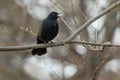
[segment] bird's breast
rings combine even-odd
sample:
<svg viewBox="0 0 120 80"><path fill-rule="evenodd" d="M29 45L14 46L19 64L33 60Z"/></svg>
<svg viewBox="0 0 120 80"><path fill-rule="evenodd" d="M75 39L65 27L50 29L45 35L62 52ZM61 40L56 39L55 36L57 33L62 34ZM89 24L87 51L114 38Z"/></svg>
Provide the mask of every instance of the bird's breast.
<svg viewBox="0 0 120 80"><path fill-rule="evenodd" d="M46 41L49 41L55 38L58 33L58 25L57 21L49 21L45 23L44 24L41 29L40 38L41 38Z"/></svg>

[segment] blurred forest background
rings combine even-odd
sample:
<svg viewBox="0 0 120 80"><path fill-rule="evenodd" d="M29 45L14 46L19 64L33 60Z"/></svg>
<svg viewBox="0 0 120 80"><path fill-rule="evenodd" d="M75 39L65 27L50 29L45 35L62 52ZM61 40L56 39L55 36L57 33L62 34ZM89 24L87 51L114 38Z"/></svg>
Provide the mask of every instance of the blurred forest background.
<svg viewBox="0 0 120 80"><path fill-rule="evenodd" d="M31 54L31 50L18 51L4 52L0 52L0 80L91 80L119 80L120 78L120 48L113 47L107 48L105 47L104 52L92 50L88 50L88 46L84 46L77 44L71 44L69 45L61 46L52 48L48 48L48 52L46 55L40 56L32 56ZM20 26L25 27L23 28L29 27L32 31L37 33L41 23L44 18L52 11L56 11L61 12L61 18L59 19L58 20L60 28L58 36L52 41L61 41L65 39L69 36L79 27L89 19L93 17L111 5L120 0L0 0L0 46L7 46L24 45L35 44L36 42L36 36L32 34L21 29L20 30ZM118 7L111 12L101 18L93 23L89 26L83 31L80 34L81 37L77 36L76 40L81 40L98 43L103 43L110 42L114 44L120 44L120 7ZM99 47L92 46L93 48L97 48L98 49Z"/></svg>

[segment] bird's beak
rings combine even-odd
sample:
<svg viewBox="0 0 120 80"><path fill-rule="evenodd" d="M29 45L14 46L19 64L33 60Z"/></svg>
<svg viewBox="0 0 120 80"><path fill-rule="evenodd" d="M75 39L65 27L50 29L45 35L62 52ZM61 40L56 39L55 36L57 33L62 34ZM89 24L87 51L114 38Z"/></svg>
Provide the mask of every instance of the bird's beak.
<svg viewBox="0 0 120 80"><path fill-rule="evenodd" d="M59 12L57 16L59 18L61 13Z"/></svg>

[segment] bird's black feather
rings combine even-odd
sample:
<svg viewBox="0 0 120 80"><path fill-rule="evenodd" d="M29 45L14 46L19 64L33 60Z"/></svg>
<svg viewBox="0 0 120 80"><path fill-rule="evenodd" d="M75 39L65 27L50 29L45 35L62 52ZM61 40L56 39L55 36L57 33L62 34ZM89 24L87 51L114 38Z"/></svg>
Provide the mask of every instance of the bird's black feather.
<svg viewBox="0 0 120 80"><path fill-rule="evenodd" d="M38 33L37 40L37 44L40 44L47 43L55 38L58 33L59 28L58 25L57 19L58 17L58 13L56 12L51 12L45 20L44 19L41 25L41 27ZM34 49L32 50L32 54L34 55L38 54L36 55L42 55L46 53L47 53L47 49L45 48L37 48L39 49Z"/></svg>

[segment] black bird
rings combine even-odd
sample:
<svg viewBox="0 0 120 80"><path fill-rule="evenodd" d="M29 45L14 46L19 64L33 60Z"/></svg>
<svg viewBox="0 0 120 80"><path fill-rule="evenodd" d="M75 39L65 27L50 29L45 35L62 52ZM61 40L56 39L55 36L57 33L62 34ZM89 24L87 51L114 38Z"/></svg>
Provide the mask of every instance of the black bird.
<svg viewBox="0 0 120 80"><path fill-rule="evenodd" d="M41 27L38 33L37 40L37 44L40 44L47 43L55 38L58 33L59 28L57 20L59 16L57 15L60 14L56 12L52 12L46 17L48 18L44 19L41 25ZM38 54L36 55L42 55L46 53L47 53L47 48L37 48L39 49L34 49L32 50L32 54L34 55Z"/></svg>

